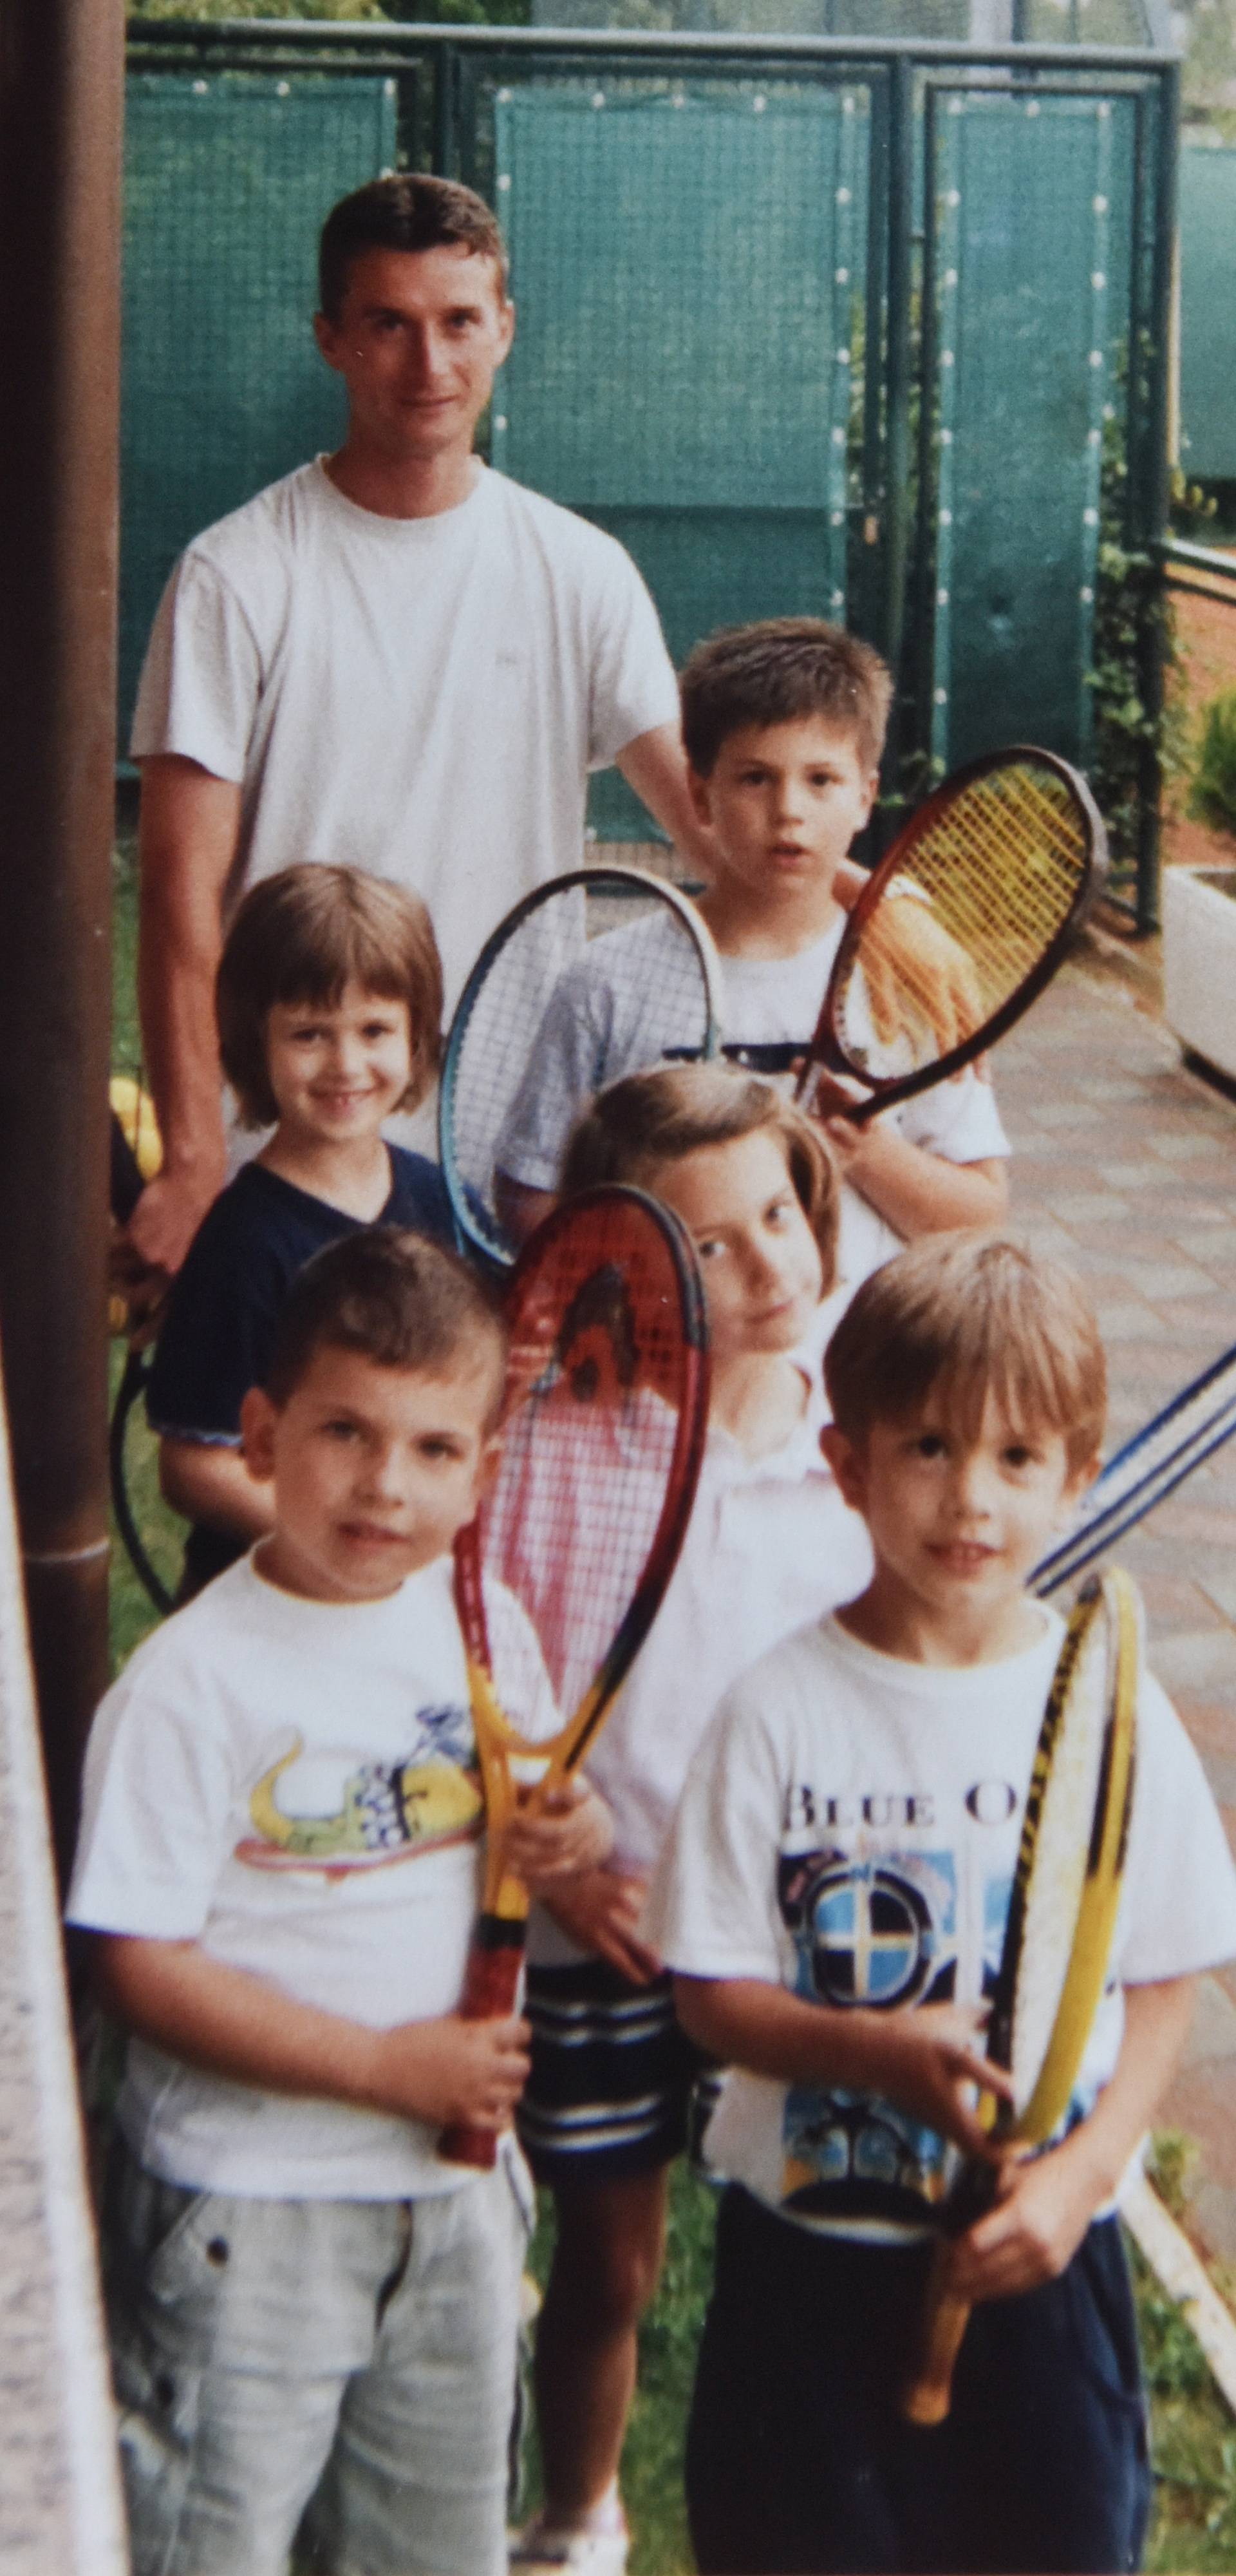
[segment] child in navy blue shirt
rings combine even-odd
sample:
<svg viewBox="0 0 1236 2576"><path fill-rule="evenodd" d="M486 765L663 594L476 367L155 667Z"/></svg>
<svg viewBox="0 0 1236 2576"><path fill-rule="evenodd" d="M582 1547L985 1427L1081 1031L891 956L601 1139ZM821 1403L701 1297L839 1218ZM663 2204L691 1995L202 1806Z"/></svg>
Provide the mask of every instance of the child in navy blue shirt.
<svg viewBox="0 0 1236 2576"><path fill-rule="evenodd" d="M209 1210L175 1281L150 1381L147 1413L160 1441L160 1479L165 1498L190 1521L181 1598L190 1597L271 1527L272 1490L253 1476L241 1452L240 1407L248 1388L263 1381L283 1296L296 1272L324 1245L373 1222L414 1228L449 1244L454 1238L446 1190L436 1164L383 1140L384 1120L420 1104L437 1074L442 1010L441 966L430 919L420 900L392 884L346 867L303 863L259 883L240 904L225 945L215 988L222 1061L245 1125L274 1131Z"/></svg>

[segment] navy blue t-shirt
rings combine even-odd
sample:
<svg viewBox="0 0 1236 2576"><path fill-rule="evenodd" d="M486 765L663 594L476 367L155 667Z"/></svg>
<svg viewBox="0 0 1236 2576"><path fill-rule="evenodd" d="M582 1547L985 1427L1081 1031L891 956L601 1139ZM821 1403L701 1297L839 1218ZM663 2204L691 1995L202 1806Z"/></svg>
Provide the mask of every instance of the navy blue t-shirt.
<svg viewBox="0 0 1236 2576"><path fill-rule="evenodd" d="M277 1318L292 1278L318 1250L363 1228L359 1220L254 1162L245 1165L208 1211L174 1282L147 1390L147 1414L152 1427L160 1435L234 1447L239 1443L241 1401L250 1387L263 1381L272 1353ZM446 1187L439 1167L421 1155L390 1145L391 1191L375 1223L411 1228L453 1247L456 1240ZM245 1542L217 1529L194 1526L185 1549L186 1588L196 1589L244 1552Z"/></svg>

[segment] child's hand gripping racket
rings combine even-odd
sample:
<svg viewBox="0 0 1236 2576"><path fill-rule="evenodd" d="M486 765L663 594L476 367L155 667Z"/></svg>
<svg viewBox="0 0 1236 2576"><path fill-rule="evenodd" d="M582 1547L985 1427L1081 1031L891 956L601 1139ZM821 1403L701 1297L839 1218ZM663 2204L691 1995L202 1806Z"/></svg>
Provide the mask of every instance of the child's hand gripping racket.
<svg viewBox="0 0 1236 2576"><path fill-rule="evenodd" d="M815 1033L799 1076L798 1095L806 1106L862 1122L958 1073L993 1045L1027 1009L1058 968L1106 872L1106 835L1086 781L1055 755L1029 747L974 760L942 784L916 812L865 887L846 923ZM869 1096L842 1100L821 1074L854 1078ZM915 931L906 895L920 897L920 921Z"/></svg>
<svg viewBox="0 0 1236 2576"><path fill-rule="evenodd" d="M987 2054L1013 2078L1014 2107L995 2116L992 2133L1012 2146L1041 2144L1052 2135L1068 2106L1106 1979L1124 1866L1132 1799L1142 1627L1137 1593L1128 1577L1114 1570L1079 1596L1056 1669L1035 1757L987 2039ZM920 2426L940 2423L950 2410L952 2374L971 2308L946 2288L947 2256L943 2248L932 2273L920 2358L902 2397L902 2414ZM992 2189L991 2167L974 2167L963 2178L954 2202L954 2225L974 2222Z"/></svg>
<svg viewBox="0 0 1236 2576"><path fill-rule="evenodd" d="M488 1846L483 1900L461 2010L469 2018L502 2017L515 2011L528 1907L527 1891L504 1865L504 1831L522 1795L538 1803L580 1763L651 1624L670 1577L694 1499L707 1416L706 1330L698 1270L691 1241L674 1215L638 1191L617 1187L582 1193L553 1214L531 1239L512 1274L507 1302L512 1338L505 1435L498 1473L478 1515L456 1542L456 1597L468 1655L475 1735L487 1810ZM496 2143L492 2132L453 2127L440 2142L449 2160L488 2167ZM546 1671L565 1724L540 1741L520 1729L544 1696Z"/></svg>
<svg viewBox="0 0 1236 2576"><path fill-rule="evenodd" d="M530 1152L539 1174L527 1187L554 1191L560 1157L573 1122L605 1080L658 1063L671 1047L693 1057L714 1054L719 1040L720 974L711 938L695 908L671 884L639 871L603 866L573 871L549 882L512 908L482 949L456 1008L446 1044L440 1092L440 1156L456 1222L469 1242L494 1262L510 1263L518 1240L517 1200Z"/></svg>

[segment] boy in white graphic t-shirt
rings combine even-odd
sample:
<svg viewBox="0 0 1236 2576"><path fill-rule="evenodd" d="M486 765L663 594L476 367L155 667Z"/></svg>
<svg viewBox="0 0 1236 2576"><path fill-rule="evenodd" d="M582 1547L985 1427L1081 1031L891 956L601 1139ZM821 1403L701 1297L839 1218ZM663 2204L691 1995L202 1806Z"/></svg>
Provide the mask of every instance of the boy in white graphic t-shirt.
<svg viewBox="0 0 1236 2576"><path fill-rule="evenodd" d="M914 1246L864 1283L825 1359L833 1426L822 1435L842 1492L868 1523L876 1571L858 1600L773 1649L731 1692L694 1762L642 1929L676 1971L677 2008L690 2036L734 2067L707 2135L710 2160L732 2180L721 2209L715 2286L700 2352L687 2455L692 2535L702 2576L1130 2569L1139 2563L1151 2484L1131 2300L1113 2201L1188 2031L1193 1977L1236 1951L1236 1874L1197 1757L1159 1687L1146 1677L1139 1698L1135 1799L1110 1975L1065 2119L1043 2152L1006 2163L976 2121L972 2086L1009 2092L981 2054L1037 1739L1062 1637L1062 1621L1022 1587L1092 1474L1104 1423L1104 1362L1092 1313L1076 1281L1000 1238L964 1235ZM897 2400L918 2346L925 2283L958 2150L993 2164L993 2202L949 2247L949 2287L973 2306L945 2423L927 2430L902 2421Z"/></svg>
<svg viewBox="0 0 1236 2576"><path fill-rule="evenodd" d="M490 2176L442 2162L436 2132L456 2120L506 2132L528 2065L523 2021L465 2022L457 2012L476 1903L481 1804L449 1546L473 1509L495 1443L504 1336L484 1291L457 1257L416 1235L380 1229L342 1239L302 1270L284 1309L267 1382L244 1399L247 1463L274 1484L274 1531L145 1644L101 1707L91 1740L69 1918L93 1934L102 1995L131 2033L104 2233L134 2564L139 2576L282 2576L307 2506L321 2566L373 2576L496 2576L505 2563L504 2508L527 2185L509 2137ZM608 1848L607 1811L588 1792L515 1829L512 1865L544 1888ZM556 1723L546 1680L543 1706L511 1713L537 1733ZM522 1617L499 1589L486 1600L491 1621Z"/></svg>
<svg viewBox="0 0 1236 2576"><path fill-rule="evenodd" d="M748 1049L758 1070L786 1070L812 1037L845 922L836 887L849 847L871 815L892 692L891 674L872 647L841 629L813 618L782 618L722 632L695 648L681 677L683 738L697 820L709 833L709 885L698 906L721 956L725 1042ZM556 987L498 1149L506 1211L521 1228L536 1221L557 1188L562 1154L573 1123L595 1093L629 1073L650 1068L682 1042L683 1030L668 1023L651 944L671 934L650 920L603 935ZM961 1225L996 1223L1005 1211L1007 1141L986 1076L971 1070L860 1128L834 1113L826 1127L843 1179L838 1276L851 1290L908 1238ZM902 904L919 967L950 1012L957 951L921 901ZM844 1095L824 1084L836 1112Z"/></svg>

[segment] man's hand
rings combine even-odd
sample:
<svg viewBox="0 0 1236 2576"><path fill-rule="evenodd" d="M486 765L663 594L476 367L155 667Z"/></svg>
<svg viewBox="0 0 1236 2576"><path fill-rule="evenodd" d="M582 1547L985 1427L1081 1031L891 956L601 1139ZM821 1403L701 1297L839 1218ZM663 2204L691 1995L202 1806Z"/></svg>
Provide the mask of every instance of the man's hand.
<svg viewBox="0 0 1236 2576"><path fill-rule="evenodd" d="M530 2071L529 2026L521 2019L472 2021L453 2014L422 2022L412 2022L375 2035L374 2068L369 2097L373 2108L441 2127L459 2124L497 2131L507 2128Z"/></svg>
<svg viewBox="0 0 1236 2576"><path fill-rule="evenodd" d="M985 2007L931 2005L863 2016L861 2085L913 2113L972 2158L988 2163L1000 2160L1000 2151L978 2119L972 2098L976 2086L1002 2100L1012 2100L1011 2079L982 2056L980 2043L987 2016Z"/></svg>
<svg viewBox="0 0 1236 2576"><path fill-rule="evenodd" d="M126 1285L131 1311L140 1318L166 1294L168 1281L182 1266L188 1247L226 1178L226 1159L221 1150L215 1166L183 1175L166 1169L147 1185L130 1220L126 1240L135 1259L134 1278Z"/></svg>
<svg viewBox="0 0 1236 2576"><path fill-rule="evenodd" d="M639 1876L596 1867L554 1887L546 1899L547 1909L558 1924L579 1946L602 1958L636 1985L647 1985L661 1972L662 1962L639 1936L638 1928L647 1882Z"/></svg>
<svg viewBox="0 0 1236 2576"><path fill-rule="evenodd" d="M564 1781L545 1795L544 1800L520 1805L506 1830L503 1856L516 1877L533 1893L542 1895L554 1892L562 1881L597 1869L612 1847L614 1830L611 1812L603 1799L580 1777Z"/></svg>

